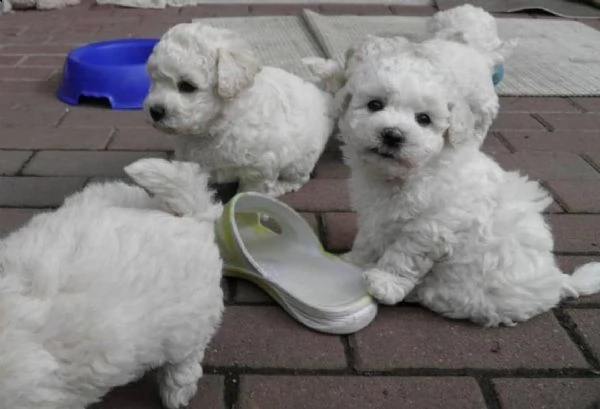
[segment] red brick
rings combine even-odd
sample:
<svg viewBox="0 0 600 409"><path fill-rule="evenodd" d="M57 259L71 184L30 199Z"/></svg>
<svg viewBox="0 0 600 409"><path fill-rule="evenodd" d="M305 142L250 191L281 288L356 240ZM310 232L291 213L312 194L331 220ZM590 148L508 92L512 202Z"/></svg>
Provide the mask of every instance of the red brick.
<svg viewBox="0 0 600 409"><path fill-rule="evenodd" d="M274 304L275 302L272 298L259 287L252 283L241 279L236 281L235 301L241 303L247 303Z"/></svg>
<svg viewBox="0 0 600 409"><path fill-rule="evenodd" d="M600 213L600 180L595 181L548 181L548 185L567 207L567 211L572 212L592 212Z"/></svg>
<svg viewBox="0 0 600 409"><path fill-rule="evenodd" d="M500 111L506 113L515 113L519 112L532 113L577 113L581 111L566 98L558 98L546 97L542 98L536 97L502 97L500 101Z"/></svg>
<svg viewBox="0 0 600 409"><path fill-rule="evenodd" d="M146 125L147 121L143 110L125 111L77 106L79 107L72 107L62 123L62 126L101 127L109 126L122 127L138 127Z"/></svg>
<svg viewBox="0 0 600 409"><path fill-rule="evenodd" d="M589 262L600 262L600 256L592 257L594 256L556 256L557 262L562 271L568 274L570 274L577 268ZM592 304L596 305L600 304L600 293L587 296L576 299L567 299L563 302L568 305L579 304Z"/></svg>
<svg viewBox="0 0 600 409"><path fill-rule="evenodd" d="M26 223L35 215L41 212L41 210L33 209L22 209L0 208L0 238L7 235L12 232L22 227Z"/></svg>
<svg viewBox="0 0 600 409"><path fill-rule="evenodd" d="M582 107L585 111L597 113L600 113L600 97L583 97L579 98L571 98L578 106Z"/></svg>
<svg viewBox="0 0 600 409"><path fill-rule="evenodd" d="M316 3L294 3L292 4L250 4L249 6L250 14L258 16L285 15L297 15L302 13L303 9L310 9L314 11L318 11L320 6Z"/></svg>
<svg viewBox="0 0 600 409"><path fill-rule="evenodd" d="M48 68L42 68L24 67L14 68L0 67L0 76L5 80L47 80L53 72L53 70Z"/></svg>
<svg viewBox="0 0 600 409"><path fill-rule="evenodd" d="M77 177L0 177L0 179L0 206L21 207L51 207L60 205L65 197L81 189L85 182L85 178Z"/></svg>
<svg viewBox="0 0 600 409"><path fill-rule="evenodd" d="M600 387L600 379L579 379L573 378L551 379L512 379L495 379L493 382L503 409L517 409L533 407L547 409L592 409L597 407Z"/></svg>
<svg viewBox="0 0 600 409"><path fill-rule="evenodd" d="M185 7L181 8L180 16L188 18L213 17L224 17L245 16L249 15L249 9L248 5L240 4L206 4L193 7Z"/></svg>
<svg viewBox="0 0 600 409"><path fill-rule="evenodd" d="M108 147L108 149L115 150L155 150L170 151L174 149L175 141L172 136L163 133L148 126L146 127L117 129L116 133Z"/></svg>
<svg viewBox="0 0 600 409"><path fill-rule="evenodd" d="M525 113L504 113L500 112L490 128L493 130L545 130L543 125L529 114Z"/></svg>
<svg viewBox="0 0 600 409"><path fill-rule="evenodd" d="M13 66L17 64L23 57L22 56L14 55L16 56L8 55L0 55L0 66Z"/></svg>
<svg viewBox="0 0 600 409"><path fill-rule="evenodd" d="M589 113L575 114L561 113L559 114L541 114L542 118L549 124L553 130L565 130L588 131L597 132L600 127L600 114Z"/></svg>
<svg viewBox="0 0 600 409"><path fill-rule="evenodd" d="M26 151L20 150L16 151L8 151L0 150L0 175L13 175L18 172L27 160L31 157L32 153L31 151Z"/></svg>
<svg viewBox="0 0 600 409"><path fill-rule="evenodd" d="M304 185L301 189L296 192L283 195L280 199L285 203L300 211L346 211L350 209L347 184L345 180L341 179L313 179Z"/></svg>
<svg viewBox="0 0 600 409"><path fill-rule="evenodd" d="M357 229L356 224L356 214L349 212L341 212L337 213L324 213L324 219L325 231L326 235L325 240L325 246L329 251L336 252L344 252L350 250L355 237Z"/></svg>
<svg viewBox="0 0 600 409"><path fill-rule="evenodd" d="M207 351L205 363L214 366L237 366L259 368L327 369L344 368L346 364L343 346L339 337L317 333L308 329L296 321L279 307L259 306L247 307L231 306L226 309L222 325Z"/></svg>
<svg viewBox="0 0 600 409"><path fill-rule="evenodd" d="M560 252L600 252L600 215L574 215L564 214L562 215L550 215L548 216L555 240L555 251Z"/></svg>
<svg viewBox="0 0 600 409"><path fill-rule="evenodd" d="M590 132L557 131L555 132L533 131L502 131L502 135L516 151L557 151L579 153L594 151L600 152L600 133Z"/></svg>
<svg viewBox="0 0 600 409"><path fill-rule="evenodd" d="M387 377L289 376L242 376L240 388L240 409L330 409L334 408L353 409L397 409L401 408L420 409L442 408L447 409L485 409L486 405L476 382L473 378L443 377Z"/></svg>
<svg viewBox="0 0 600 409"><path fill-rule="evenodd" d="M534 179L548 181L600 180L600 174L584 160L575 154L562 152L518 152L511 154L505 154L495 155L496 159L505 170L517 170L522 174Z"/></svg>
<svg viewBox="0 0 600 409"><path fill-rule="evenodd" d="M391 12L396 15L409 16L428 16L432 15L438 11L434 6L409 6L395 5L391 5L390 8Z"/></svg>
<svg viewBox="0 0 600 409"><path fill-rule="evenodd" d="M483 328L469 322L447 319L420 308L407 306L399 308L380 308L378 317L370 326L355 335L354 342L358 368L362 370L389 370L397 368L478 368L493 369L542 368L586 368L587 364L584 358L554 317L552 313L547 313L513 327Z"/></svg>
<svg viewBox="0 0 600 409"><path fill-rule="evenodd" d="M372 4L366 2L363 4L340 4L336 3L330 4L321 4L319 7L320 12L324 14L335 15L386 15L391 14L391 10L387 5L379 4Z"/></svg>
<svg viewBox="0 0 600 409"><path fill-rule="evenodd" d="M111 128L95 128L91 129L77 128L56 128L37 126L27 127L8 128L2 131L2 136L0 139L0 149L104 149L108 142L111 134L113 132Z"/></svg>
<svg viewBox="0 0 600 409"><path fill-rule="evenodd" d="M158 393L158 389L154 373L146 375L142 380L123 387L117 388L112 391L100 402L90 407L89 409L114 409L118 408L137 409L163 409L160 398ZM223 376L206 375L199 380L197 393L190 403L187 409L202 409L206 408L217 409L225 409L226 407L223 399L224 395L224 380Z"/></svg>
<svg viewBox="0 0 600 409"><path fill-rule="evenodd" d="M57 176L120 176L124 175L123 168L127 165L141 158L154 157L166 157L165 152L139 152L135 151L127 152L105 151L41 151L36 154L23 170L23 174L30 175Z"/></svg>
<svg viewBox="0 0 600 409"><path fill-rule="evenodd" d="M582 334L583 338L591 349L595 357L600 360L600 333L598 330L600 327L600 310L596 309L568 309L567 311L568 315L572 318L577 327L578 331ZM600 387L597 391L600 392ZM599 399L600 395L598 395Z"/></svg>
<svg viewBox="0 0 600 409"><path fill-rule="evenodd" d="M28 56L21 62L20 66L43 66L58 67L62 67L65 62L65 58L61 56L54 56L50 55L46 56L40 55L36 55L32 56Z"/></svg>

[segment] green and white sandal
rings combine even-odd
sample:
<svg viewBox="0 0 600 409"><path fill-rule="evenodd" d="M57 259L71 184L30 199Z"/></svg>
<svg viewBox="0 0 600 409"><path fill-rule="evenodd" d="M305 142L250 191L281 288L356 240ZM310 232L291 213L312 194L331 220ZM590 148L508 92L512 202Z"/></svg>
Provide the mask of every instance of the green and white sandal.
<svg viewBox="0 0 600 409"><path fill-rule="evenodd" d="M236 195L229 201L216 225L217 238L224 261L224 275L250 281L261 288L282 306L287 312L304 325L316 331L334 334L348 334L356 332L367 326L376 316L377 304L368 294L362 276L362 270L325 251L308 223L294 210L280 201L258 193L247 192ZM279 226L280 233L264 225L261 220L265 215Z"/></svg>

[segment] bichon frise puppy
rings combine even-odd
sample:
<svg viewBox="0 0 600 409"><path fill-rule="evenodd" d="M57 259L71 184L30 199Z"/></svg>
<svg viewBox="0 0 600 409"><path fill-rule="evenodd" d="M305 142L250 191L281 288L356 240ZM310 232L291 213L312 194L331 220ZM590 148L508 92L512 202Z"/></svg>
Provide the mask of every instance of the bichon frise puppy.
<svg viewBox="0 0 600 409"><path fill-rule="evenodd" d="M57 211L36 216L29 223L0 242L0 407L8 409L81 409L98 400L112 388L133 381L151 368L159 367L159 390L165 406L172 409L186 405L196 391L197 380L202 376L201 363L206 346L220 323L223 307L223 297L220 285L222 263L213 233L213 221L221 214L221 206L214 203L207 189L207 176L198 173L198 165L165 161L161 159L145 159L128 166L125 171L142 187L132 186L120 182L92 185L68 199ZM144 189L154 194L152 199Z"/></svg>
<svg viewBox="0 0 600 409"><path fill-rule="evenodd" d="M369 39L354 52L354 67L348 74L347 81L336 97L341 103L340 129L344 143L343 152L351 169L350 188L352 203L358 217L358 233L347 260L364 267L369 292L383 304L395 304L403 300L418 302L447 317L467 319L486 326L513 325L550 309L563 298L590 294L600 290L600 263L586 264L570 276L560 272L553 256L553 238L541 212L553 201L539 184L513 172L506 172L479 149L483 141L482 113L486 113L486 123L496 115L498 103L490 75L490 57L464 44L435 39L418 44L396 38L394 46L381 47L375 39Z"/></svg>
<svg viewBox="0 0 600 409"><path fill-rule="evenodd" d="M237 34L227 30L196 23L174 25L160 40L148 61L148 70L152 80L152 85L145 104L156 128L177 136L177 144L175 152L178 159L197 162L205 169L211 172L212 182L220 183L240 182L240 191L256 191L275 196L298 189L309 180L312 171L325 146L333 128L334 120L330 113L331 95L312 84L281 69L262 65L254 53Z"/></svg>

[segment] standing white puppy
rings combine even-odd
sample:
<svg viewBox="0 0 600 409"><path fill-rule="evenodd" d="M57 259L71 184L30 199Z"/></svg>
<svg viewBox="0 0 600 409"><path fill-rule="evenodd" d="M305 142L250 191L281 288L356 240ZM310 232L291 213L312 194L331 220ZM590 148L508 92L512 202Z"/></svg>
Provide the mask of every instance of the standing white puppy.
<svg viewBox="0 0 600 409"><path fill-rule="evenodd" d="M334 120L330 114L331 96L314 85L281 69L262 65L254 53L237 34L227 30L196 23L187 23L174 26L161 38L148 62L148 70L152 79L152 86L145 104L156 128L177 135L176 158L197 162L211 173L212 181L217 183L240 182L240 190L260 192L275 196L298 189L309 180L312 171L325 146L333 128Z"/></svg>
<svg viewBox="0 0 600 409"><path fill-rule="evenodd" d="M92 185L67 200L57 211L36 216L29 223L0 242L0 407L5 409L81 409L98 400L112 388L133 381L152 368L159 367L159 392L166 407L172 409L184 407L195 394L198 380L202 375L201 363L206 346L219 325L223 309L223 295L220 285L222 262L213 234L213 221L221 214L221 206L214 204L207 188L207 176L199 174L197 164L170 163L161 159L144 159L127 167L126 172L144 188L118 183ZM144 189L155 195L150 198Z"/></svg>
<svg viewBox="0 0 600 409"><path fill-rule="evenodd" d="M479 149L488 127L497 112L498 103L490 75L493 62L490 56L457 42L434 39L418 44L399 39L391 41L371 38L356 49L344 87L337 94L342 113L339 125L345 144L343 150L351 172L350 187L352 202L358 216L358 233L348 259L364 268L369 292L382 303L394 304L404 300L418 302L447 317L468 319L486 326L513 325L550 309L564 298L590 294L600 290L600 263L591 263L577 269L572 276L562 273L554 262L552 234L541 212L553 201L539 184L513 172L506 172Z"/></svg>

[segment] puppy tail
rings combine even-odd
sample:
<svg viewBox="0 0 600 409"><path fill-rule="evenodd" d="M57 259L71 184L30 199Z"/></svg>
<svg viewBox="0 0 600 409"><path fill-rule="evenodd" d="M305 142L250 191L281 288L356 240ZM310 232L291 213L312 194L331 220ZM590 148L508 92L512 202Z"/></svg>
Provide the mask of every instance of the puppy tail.
<svg viewBox="0 0 600 409"><path fill-rule="evenodd" d="M583 265L577 268L572 275L568 276L564 288L564 297L575 297L591 295L600 291L600 262L592 262Z"/></svg>
<svg viewBox="0 0 600 409"><path fill-rule="evenodd" d="M222 215L222 206L215 201L212 193L208 187L208 175L201 172L199 165L195 163L172 161L156 158L148 158L139 160L125 167L124 170L128 176L158 200L166 211L178 216L190 217L206 221L213 221Z"/></svg>
<svg viewBox="0 0 600 409"><path fill-rule="evenodd" d="M326 59L318 57L307 57L302 59L302 62L318 80L321 86L326 92L335 93L345 85L346 79L345 70L343 66L333 59Z"/></svg>

